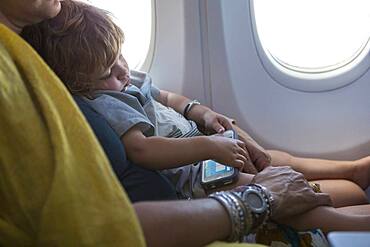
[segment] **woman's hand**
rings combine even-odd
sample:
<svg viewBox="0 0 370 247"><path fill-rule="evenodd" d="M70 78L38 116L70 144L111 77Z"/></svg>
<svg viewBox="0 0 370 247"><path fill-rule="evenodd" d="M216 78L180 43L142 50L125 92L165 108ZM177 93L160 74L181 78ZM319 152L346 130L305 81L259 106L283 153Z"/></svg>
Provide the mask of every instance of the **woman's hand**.
<svg viewBox="0 0 370 247"><path fill-rule="evenodd" d="M210 147L211 159L223 164L237 168L242 170L247 161L247 156L248 154L245 145L242 141L221 136L214 135L209 137L212 144Z"/></svg>
<svg viewBox="0 0 370 247"><path fill-rule="evenodd" d="M272 167L270 166L260 172L253 178L252 183L260 184L264 186L269 190L273 197L272 208L272 219L279 221L307 211L318 206L328 205L327 206L333 205L329 196L327 193L315 193L314 191L302 174L293 170L289 167Z"/></svg>
<svg viewBox="0 0 370 247"><path fill-rule="evenodd" d="M204 130L207 134L220 133L224 132L226 130L233 129L233 120L221 114L215 112L209 109L209 110L204 113L203 116L204 126Z"/></svg>
<svg viewBox="0 0 370 247"><path fill-rule="evenodd" d="M271 164L271 157L269 153L262 147L246 132L239 127L237 125L233 124L233 128L236 132L239 139L245 143L248 151L249 157L249 163L248 165L244 167L244 172L248 173L255 174L258 172L256 171L261 171L265 168Z"/></svg>

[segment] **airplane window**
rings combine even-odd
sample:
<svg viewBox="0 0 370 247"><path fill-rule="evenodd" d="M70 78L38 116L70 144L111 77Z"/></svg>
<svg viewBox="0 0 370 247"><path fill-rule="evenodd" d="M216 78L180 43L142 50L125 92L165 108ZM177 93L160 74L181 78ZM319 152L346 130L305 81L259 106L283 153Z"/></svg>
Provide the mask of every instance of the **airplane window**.
<svg viewBox="0 0 370 247"><path fill-rule="evenodd" d="M369 49L370 25L370 1L366 0L346 0L348 1L328 0L324 1L320 0L284 0L276 1L258 0L253 2L255 22L255 27L257 31L259 40L265 52L278 64L291 71L306 73L321 73L330 71L332 72L342 67L356 63L350 63L355 60L362 53L367 53Z"/></svg>
<svg viewBox="0 0 370 247"><path fill-rule="evenodd" d="M152 37L152 0L100 0L89 0L90 3L100 8L105 9L112 13L116 19L117 23L122 29L125 35L125 39L122 50L123 55L132 69L140 69L147 57Z"/></svg>

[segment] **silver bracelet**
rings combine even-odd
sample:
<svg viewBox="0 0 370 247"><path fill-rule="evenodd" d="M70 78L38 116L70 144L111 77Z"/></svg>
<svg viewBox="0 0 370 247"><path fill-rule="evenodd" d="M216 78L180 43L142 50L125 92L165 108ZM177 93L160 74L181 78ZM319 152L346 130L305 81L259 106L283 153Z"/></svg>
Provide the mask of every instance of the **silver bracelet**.
<svg viewBox="0 0 370 247"><path fill-rule="evenodd" d="M194 105L200 105L200 102L196 100L193 100L189 102L185 107L183 112L183 116L187 119L188 119L188 114Z"/></svg>
<svg viewBox="0 0 370 247"><path fill-rule="evenodd" d="M236 209L237 217L237 221L238 225L237 226L234 230L234 234L230 235L232 236L232 240L230 237L229 241L232 242L239 241L239 242L243 239L245 230L245 213L242 207L242 203L238 200L237 201L236 197L229 192L225 192L223 195L228 202Z"/></svg>
<svg viewBox="0 0 370 247"><path fill-rule="evenodd" d="M271 215L272 202L273 200L272 196L266 188L258 184L252 184L239 187L232 191L226 191L213 193L208 196L214 199L221 203L226 210L228 212L231 224L231 233L227 240L231 242L237 241L241 242L247 234L254 232L262 225L266 222Z"/></svg>
<svg viewBox="0 0 370 247"><path fill-rule="evenodd" d="M234 198L233 199L233 200L238 202L236 203L242 207L243 215L243 222L244 220L243 229L244 229L242 234L239 237L239 242L243 242L242 241L246 235L253 231L252 230L254 223L255 223L254 220L253 214L251 208L243 202L241 198L236 194L232 192L229 193L229 195Z"/></svg>
<svg viewBox="0 0 370 247"><path fill-rule="evenodd" d="M238 196L230 192L217 192L209 195L209 197L214 199L221 203L221 204L226 210L228 212L231 223L231 233L227 240L227 241L231 242L235 242L237 241L241 242L247 234L251 231L253 223L253 219L251 210L244 204Z"/></svg>

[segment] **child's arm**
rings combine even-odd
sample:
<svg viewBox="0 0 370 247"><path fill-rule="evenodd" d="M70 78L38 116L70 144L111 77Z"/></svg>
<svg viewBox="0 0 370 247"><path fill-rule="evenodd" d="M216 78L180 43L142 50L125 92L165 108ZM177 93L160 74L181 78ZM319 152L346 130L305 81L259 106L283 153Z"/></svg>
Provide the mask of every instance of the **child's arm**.
<svg viewBox="0 0 370 247"><path fill-rule="evenodd" d="M181 114L183 114L184 109L186 106L191 100L184 96L178 94L163 90L160 90L160 93L158 98L157 99L160 103L168 107L170 107L174 109L176 111Z"/></svg>
<svg viewBox="0 0 370 247"><path fill-rule="evenodd" d="M155 136L149 137L145 137L137 127L133 127L123 135L121 139L125 146L129 159L138 164L150 169L166 169L194 163L202 160L213 159L221 163L229 165L241 169L246 161L247 152L245 148L245 144L241 141L219 136L202 136L186 138L168 138Z"/></svg>
<svg viewBox="0 0 370 247"><path fill-rule="evenodd" d="M187 114L187 118L194 121L198 126L208 133L220 133L228 129L232 129L233 120L221 114L215 112L209 108L203 105L194 105ZM191 100L181 95L163 90L160 90L160 94L157 100L164 105L172 108L178 112L178 113L183 114L186 106Z"/></svg>
<svg viewBox="0 0 370 247"><path fill-rule="evenodd" d="M271 157L267 152L244 131L235 124L235 121L221 114L215 112L203 105L194 105L187 114L187 118L193 120L206 133L222 132L228 129L233 129L237 132L239 139L245 143L249 154L247 155L248 160L244 167L244 172L255 174L271 163ZM182 114L186 106L190 101L188 98L168 91L160 90L159 100L161 103L174 109L178 112Z"/></svg>

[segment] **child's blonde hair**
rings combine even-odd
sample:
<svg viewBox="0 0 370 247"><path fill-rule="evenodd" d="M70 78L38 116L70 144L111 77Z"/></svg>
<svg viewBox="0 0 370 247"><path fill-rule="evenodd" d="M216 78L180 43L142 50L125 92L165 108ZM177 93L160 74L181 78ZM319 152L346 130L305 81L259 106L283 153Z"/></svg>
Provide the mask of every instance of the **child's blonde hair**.
<svg viewBox="0 0 370 247"><path fill-rule="evenodd" d="M88 94L94 89L94 85L98 79L114 62L120 53L121 46L124 39L124 35L122 31L113 21L109 12L80 1L72 0L65 0L61 2L62 6L61 11L55 18L44 21L38 24L24 28L21 35L36 49L46 62L66 85L72 93L84 94Z"/></svg>

